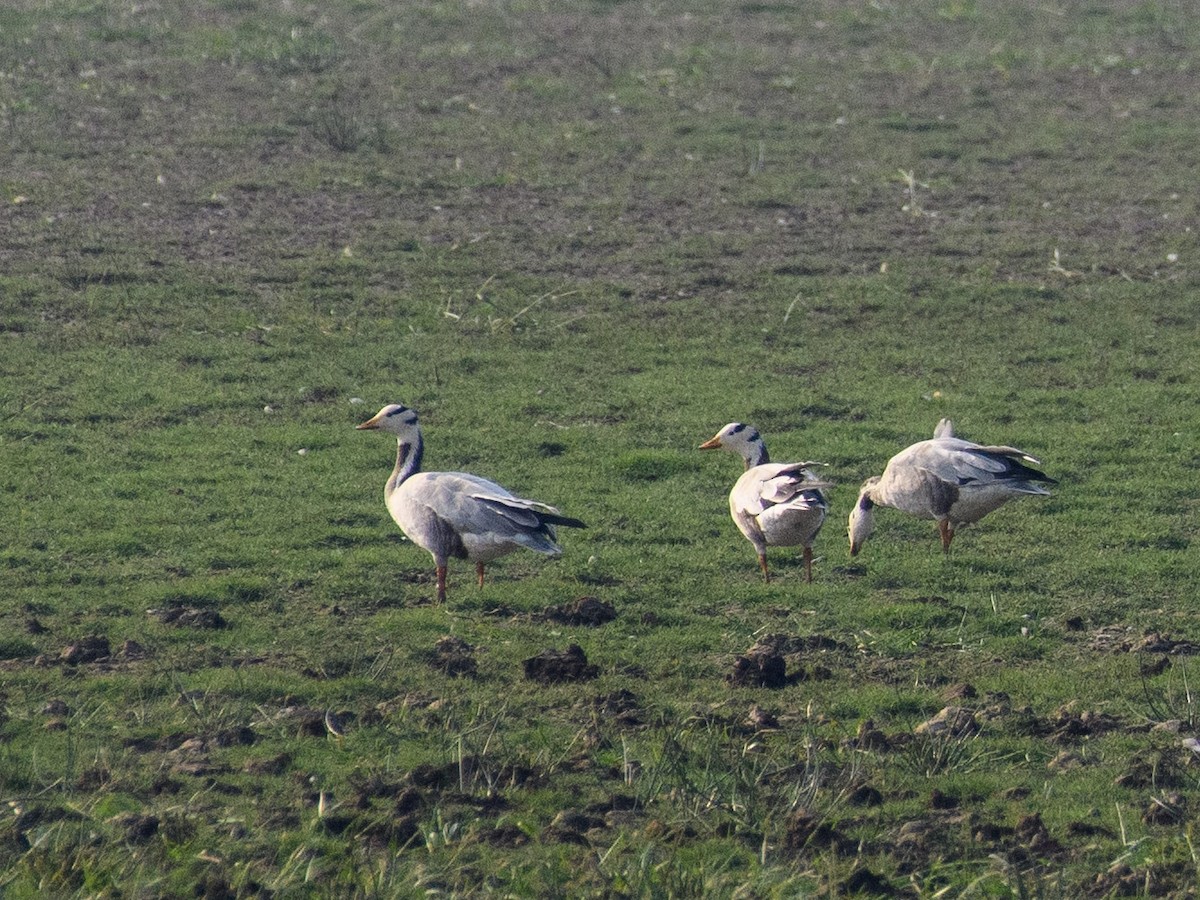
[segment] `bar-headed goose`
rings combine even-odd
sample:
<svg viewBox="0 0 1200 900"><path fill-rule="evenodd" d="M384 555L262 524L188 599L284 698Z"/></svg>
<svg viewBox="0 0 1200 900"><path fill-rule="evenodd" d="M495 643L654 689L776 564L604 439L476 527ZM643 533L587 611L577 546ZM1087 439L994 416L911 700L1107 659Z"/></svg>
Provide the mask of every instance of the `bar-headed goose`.
<svg viewBox="0 0 1200 900"><path fill-rule="evenodd" d="M915 443L889 459L882 476L867 478L849 518L850 555L858 554L874 527L874 507L880 505L895 508L921 518L937 520L944 551L948 551L955 531L980 519L1009 501L1023 495L1050 495L1042 484L1056 484L1055 480L1025 464L1041 465L1040 461L1021 450L1007 446L983 446L953 436L953 425L944 418L935 431L934 439Z"/></svg>
<svg viewBox="0 0 1200 900"><path fill-rule="evenodd" d="M448 558L454 557L475 562L479 586L483 585L485 563L523 547L546 555L559 556L554 526L585 527L582 521L561 515L555 508L536 501L518 498L495 483L471 474L456 472L421 472L423 441L416 411L401 404L390 404L356 428L385 430L397 436L398 448L395 466L385 485L385 503L394 520L408 538L431 554L435 562L438 601L445 601Z"/></svg>
<svg viewBox="0 0 1200 900"><path fill-rule="evenodd" d="M815 477L810 467L824 464L809 461L796 463L770 463L767 448L757 428L741 423L729 423L709 440L700 445L701 450L725 449L741 455L745 463L745 471L737 480L729 496L730 512L737 527L754 546L764 578L770 580L766 557L767 546L802 546L806 580L812 582L812 545L822 526L828 510L828 502L822 490L832 485Z"/></svg>

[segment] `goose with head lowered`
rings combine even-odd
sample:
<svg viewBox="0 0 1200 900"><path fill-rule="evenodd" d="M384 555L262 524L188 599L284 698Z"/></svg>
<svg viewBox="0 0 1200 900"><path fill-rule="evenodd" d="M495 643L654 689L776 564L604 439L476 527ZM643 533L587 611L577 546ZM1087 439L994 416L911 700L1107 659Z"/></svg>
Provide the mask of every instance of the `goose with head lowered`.
<svg viewBox="0 0 1200 900"><path fill-rule="evenodd" d="M828 501L823 491L832 485L818 479L810 468L823 464L813 462L771 463L764 440L756 428L736 421L725 426L713 437L699 446L701 450L724 449L739 454L745 462L745 470L736 482L729 496L731 517L740 531L754 546L764 579L771 581L765 553L768 546L802 546L806 581L812 582L812 545L821 529L828 510Z"/></svg>
<svg viewBox="0 0 1200 900"><path fill-rule="evenodd" d="M431 554L435 563L438 601L445 601L448 562L451 557L475 562L478 584L483 587L485 563L522 548L556 557L562 552L556 542L555 526L586 527L580 520L561 515L557 509L537 501L520 498L489 480L463 472L422 472L423 441L416 411L402 404L393 404L383 407L376 415L356 427L361 430L380 430L396 435L398 447L395 466L385 485L385 503L393 519L408 538Z"/></svg>
<svg viewBox="0 0 1200 900"><path fill-rule="evenodd" d="M863 484L848 523L851 556L856 555L873 532L875 506L887 506L937 523L944 551L948 551L956 531L978 520L1013 499L1027 495L1048 496L1049 492L1042 486L1058 482L1031 466L1040 466L1042 462L1023 451L1009 446L985 446L955 437L952 422L943 418L936 429L934 438L913 444L891 458L882 475L869 478Z"/></svg>

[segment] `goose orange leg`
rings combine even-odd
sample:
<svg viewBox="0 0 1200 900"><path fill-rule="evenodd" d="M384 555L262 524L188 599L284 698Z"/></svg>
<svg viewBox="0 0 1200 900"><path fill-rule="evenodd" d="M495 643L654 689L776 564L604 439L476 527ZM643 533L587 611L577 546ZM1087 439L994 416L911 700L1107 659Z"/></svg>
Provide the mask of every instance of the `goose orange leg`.
<svg viewBox="0 0 1200 900"><path fill-rule="evenodd" d="M439 603L444 603L446 599L447 566L443 565L436 566L437 592L437 598Z"/></svg>
<svg viewBox="0 0 1200 900"><path fill-rule="evenodd" d="M481 562L477 562L476 567L478 585L481 589L484 584L484 564Z"/></svg>
<svg viewBox="0 0 1200 900"><path fill-rule="evenodd" d="M811 548L807 546L803 548L803 556L805 568L806 582L812 584L812 566L813 554Z"/></svg>
<svg viewBox="0 0 1200 900"><path fill-rule="evenodd" d="M761 553L758 556L759 564L765 580L768 584L770 581L769 571L765 554Z"/></svg>
<svg viewBox="0 0 1200 900"><path fill-rule="evenodd" d="M953 529L951 527L948 520L943 519L938 521L938 527L942 542L944 552L948 552L954 535Z"/></svg>

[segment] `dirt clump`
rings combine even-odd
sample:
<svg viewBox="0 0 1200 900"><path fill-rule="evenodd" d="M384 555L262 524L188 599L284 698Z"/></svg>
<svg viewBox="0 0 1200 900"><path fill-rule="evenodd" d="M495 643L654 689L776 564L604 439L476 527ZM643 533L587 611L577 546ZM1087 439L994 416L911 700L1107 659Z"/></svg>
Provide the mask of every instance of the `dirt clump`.
<svg viewBox="0 0 1200 900"><path fill-rule="evenodd" d="M123 642L120 654L126 661L136 661L146 659L151 655L145 647L135 640L128 639Z"/></svg>
<svg viewBox="0 0 1200 900"><path fill-rule="evenodd" d="M848 805L859 807L875 807L883 804L884 798L881 792L876 788L868 784L858 785L847 797L846 801Z"/></svg>
<svg viewBox="0 0 1200 900"><path fill-rule="evenodd" d="M131 844L143 844L148 842L158 833L161 822L158 816L128 812L116 816L110 821L123 831L125 840Z"/></svg>
<svg viewBox="0 0 1200 900"><path fill-rule="evenodd" d="M252 759L243 764L242 770L247 774L259 776L277 776L286 771L291 764L293 757L291 753L285 751L262 759Z"/></svg>
<svg viewBox="0 0 1200 900"><path fill-rule="evenodd" d="M574 810L564 810L559 812L543 831L541 836L543 841L555 843L568 843L586 846L590 844L587 834L591 830L605 828L606 824L604 819Z"/></svg>
<svg viewBox="0 0 1200 900"><path fill-rule="evenodd" d="M972 699L978 696L978 690L970 683L959 683L950 686L943 691L942 697L947 702L952 702L957 700Z"/></svg>
<svg viewBox="0 0 1200 900"><path fill-rule="evenodd" d="M1024 816L1019 820L1015 830L1015 836L1022 848L1030 854L1037 857L1053 856L1063 851L1062 845L1055 839L1051 835L1038 813L1033 813Z"/></svg>
<svg viewBox="0 0 1200 900"><path fill-rule="evenodd" d="M877 752L890 752L893 748L892 742L886 734L876 726L873 719L866 719L860 724L855 736L846 743L853 749Z"/></svg>
<svg viewBox="0 0 1200 900"><path fill-rule="evenodd" d="M432 658L430 662L433 668L453 677L473 676L477 675L477 665L474 655L475 647L461 638L452 635L440 638L435 645Z"/></svg>
<svg viewBox="0 0 1200 900"><path fill-rule="evenodd" d="M1153 788L1159 789L1184 787L1195 776L1188 771L1194 767L1190 753L1181 750L1169 749L1156 750L1148 749L1129 760L1126 768L1114 781L1115 785L1122 788L1141 789Z"/></svg>
<svg viewBox="0 0 1200 900"><path fill-rule="evenodd" d="M1098 652L1119 653L1155 653L1177 655L1197 653L1199 649L1196 644L1186 640L1180 640L1153 630L1137 634L1133 626L1125 625L1109 625L1098 629L1092 636L1090 648Z"/></svg>
<svg viewBox="0 0 1200 900"><path fill-rule="evenodd" d="M781 688L788 684L785 658L775 647L759 641L743 655L735 658L733 670L727 678L728 682L735 686Z"/></svg>
<svg viewBox="0 0 1200 900"><path fill-rule="evenodd" d="M595 716L623 726L634 727L642 725L640 702L635 694L625 689L621 689L607 694L596 696L591 703L592 710Z"/></svg>
<svg viewBox="0 0 1200 900"><path fill-rule="evenodd" d="M186 605L176 605L157 609L148 610L147 614L165 625L181 628L187 627L216 630L228 627L228 623L216 609Z"/></svg>
<svg viewBox="0 0 1200 900"><path fill-rule="evenodd" d="M1186 797L1181 793L1173 791L1160 798L1156 797L1151 800L1143 814L1142 821L1148 825L1158 825L1169 826L1185 821L1188 816L1188 805Z"/></svg>
<svg viewBox="0 0 1200 900"><path fill-rule="evenodd" d="M808 809L802 807L795 810L787 820L784 841L784 848L794 852L799 852L809 848L814 849L828 849L839 855L854 853L858 843L840 832L823 819L815 815Z"/></svg>
<svg viewBox="0 0 1200 900"><path fill-rule="evenodd" d="M798 636L785 634L767 634L758 639L755 644L735 660L733 670L726 679L731 685L740 686L778 688L795 683L830 679L834 675L828 667L811 661L812 656L851 652L848 647L831 638L821 635ZM793 670L788 674L789 664Z"/></svg>
<svg viewBox="0 0 1200 900"><path fill-rule="evenodd" d="M773 730L779 727L778 715L756 704L752 704L746 716L745 724L756 731Z"/></svg>
<svg viewBox="0 0 1200 900"><path fill-rule="evenodd" d="M90 635L66 647L60 652L59 659L63 662L71 666L107 660L112 656L111 646L107 637L99 635Z"/></svg>
<svg viewBox="0 0 1200 900"><path fill-rule="evenodd" d="M610 602L591 596L584 596L570 603L548 606L541 615L545 620L568 626L577 626L596 627L614 620L617 616L616 610Z"/></svg>
<svg viewBox="0 0 1200 900"><path fill-rule="evenodd" d="M522 663L526 679L547 683L589 680L598 676L599 670L597 666L588 663L587 658L582 648L575 644L570 644L566 650L547 649L533 657L528 658Z"/></svg>
<svg viewBox="0 0 1200 900"><path fill-rule="evenodd" d="M1121 727L1121 722L1109 714L1088 710L1076 711L1069 704L1052 713L1044 726L1050 738L1060 743L1071 743L1104 734Z"/></svg>
<svg viewBox="0 0 1200 900"><path fill-rule="evenodd" d="M891 896L895 893L887 879L865 867L856 869L841 882L839 893L845 893L851 895L878 896Z"/></svg>
<svg viewBox="0 0 1200 900"><path fill-rule="evenodd" d="M954 737L960 737L972 734L980 730L974 709L950 705L944 708L933 717L915 727L915 733L935 736L944 734Z"/></svg>

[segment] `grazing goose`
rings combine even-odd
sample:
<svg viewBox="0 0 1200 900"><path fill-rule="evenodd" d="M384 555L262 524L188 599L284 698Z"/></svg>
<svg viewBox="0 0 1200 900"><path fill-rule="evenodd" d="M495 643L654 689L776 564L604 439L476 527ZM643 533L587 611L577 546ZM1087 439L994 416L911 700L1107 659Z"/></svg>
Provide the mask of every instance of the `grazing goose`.
<svg viewBox="0 0 1200 900"><path fill-rule="evenodd" d="M921 518L937 520L944 551L948 551L956 530L977 521L1010 500L1023 495L1050 495L1041 484L1056 484L1055 480L1024 464L1041 465L1040 461L1018 449L1006 446L982 446L953 436L953 426L949 419L941 419L932 439L913 444L890 459L882 475L866 479L849 518L850 555L857 555L874 528L874 506L879 505L892 507Z"/></svg>
<svg viewBox="0 0 1200 900"><path fill-rule="evenodd" d="M770 582L765 550L769 546L802 546L806 580L812 582L812 544L822 527L828 508L828 502L821 489L832 487L829 483L818 480L809 467L824 464L812 462L770 464L767 448L757 429L741 423L729 423L709 440L700 445L699 449L706 450L722 448L740 454L745 462L745 470L735 483L729 497L731 515L737 527L754 546L764 578Z"/></svg>
<svg viewBox="0 0 1200 900"><path fill-rule="evenodd" d="M385 504L404 534L433 556L436 569L438 602L445 601L447 566L450 557L475 561L479 586L483 585L485 563L523 547L555 557L561 553L553 526L585 527L582 521L560 515L557 509L536 501L519 498L493 482L462 472L421 472L423 441L416 412L401 404L388 405L356 428L382 430L397 435L398 449L395 467L385 486Z"/></svg>

